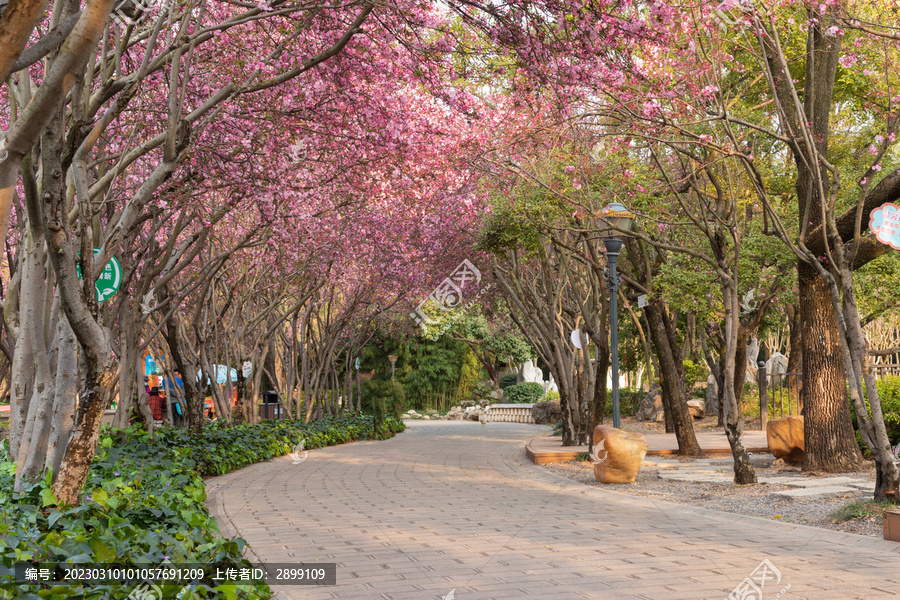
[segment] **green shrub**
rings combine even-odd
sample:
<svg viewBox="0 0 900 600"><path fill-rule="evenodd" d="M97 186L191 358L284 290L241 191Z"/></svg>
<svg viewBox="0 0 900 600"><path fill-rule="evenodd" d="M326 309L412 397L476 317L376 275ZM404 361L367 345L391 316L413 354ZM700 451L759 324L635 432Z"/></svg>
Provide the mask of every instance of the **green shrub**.
<svg viewBox="0 0 900 600"><path fill-rule="evenodd" d="M624 388L619 390L620 416L632 416L636 414L638 410L640 402L646 393L639 389L632 389ZM607 390L606 416L611 417L613 413L612 390Z"/></svg>
<svg viewBox="0 0 900 600"><path fill-rule="evenodd" d="M544 389L541 384L534 382L528 382L511 386L505 389L505 393L510 403L532 403L540 401L544 394Z"/></svg>
<svg viewBox="0 0 900 600"><path fill-rule="evenodd" d="M265 459L286 454L303 438L310 449L373 436L372 417L327 419L307 424L299 421L268 420L256 425L247 424L228 429L214 424L193 438L183 429L162 429L152 438L136 426L122 431L104 427L79 506L55 506L49 475L14 497L12 493L16 467L5 452L0 464L0 563L7 574L16 561L34 561L42 563L114 563L156 566L168 560L176 564L202 564L210 576L217 569L251 567L241 554L247 542L239 538L225 540L203 503L207 496L202 476L220 474ZM4 574L0 576L0 598L74 598L92 600L127 597L135 588L136 582L81 585L73 582L27 586ZM270 589L261 581L238 585L208 579L197 582L190 593L183 593L182 600L221 598L252 600L270 598ZM401 420L387 419L379 437L389 437L405 428ZM160 586L165 600L170 600L183 591L182 584L169 583Z"/></svg>
<svg viewBox="0 0 900 600"><path fill-rule="evenodd" d="M484 400L492 398L491 394L494 390L493 383L489 380L480 380L473 386L472 397L475 401Z"/></svg>
<svg viewBox="0 0 900 600"><path fill-rule="evenodd" d="M890 376L877 380L878 397L881 403L887 433L892 446L900 445L900 376ZM863 442L858 430L857 418L851 402L852 418L858 443L865 456L871 455ZM868 398L865 403L868 409Z"/></svg>
<svg viewBox="0 0 900 600"><path fill-rule="evenodd" d="M542 401L560 401L560 396L559 392L555 390L550 390L552 391L548 391Z"/></svg>
<svg viewBox="0 0 900 600"><path fill-rule="evenodd" d="M900 444L900 376L891 376L880 379L877 384L877 388L887 430L888 436L893 446Z"/></svg>
<svg viewBox="0 0 900 600"><path fill-rule="evenodd" d="M690 360L686 360L683 362L684 374L684 381L686 390L690 391L697 382L704 381L708 378L709 372L707 368Z"/></svg>
<svg viewBox="0 0 900 600"><path fill-rule="evenodd" d="M518 377L516 374L509 374L501 377L499 381L499 387L505 391L509 387L516 385Z"/></svg>

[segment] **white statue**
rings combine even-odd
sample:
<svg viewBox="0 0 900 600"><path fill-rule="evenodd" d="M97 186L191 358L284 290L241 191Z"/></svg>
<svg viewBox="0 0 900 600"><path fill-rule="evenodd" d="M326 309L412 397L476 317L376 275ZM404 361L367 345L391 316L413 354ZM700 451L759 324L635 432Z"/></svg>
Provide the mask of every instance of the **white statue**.
<svg viewBox="0 0 900 600"><path fill-rule="evenodd" d="M535 382L543 384L543 373L541 369L534 366L532 359L524 362L520 371L523 382Z"/></svg>
<svg viewBox="0 0 900 600"><path fill-rule="evenodd" d="M543 382L545 394L552 391L558 392L558 387L551 372L549 381Z"/></svg>
<svg viewBox="0 0 900 600"><path fill-rule="evenodd" d="M745 381L750 382L756 382L758 370L757 363L757 357L759 353L759 342L758 338L754 337L748 342L747 355L747 363Z"/></svg>

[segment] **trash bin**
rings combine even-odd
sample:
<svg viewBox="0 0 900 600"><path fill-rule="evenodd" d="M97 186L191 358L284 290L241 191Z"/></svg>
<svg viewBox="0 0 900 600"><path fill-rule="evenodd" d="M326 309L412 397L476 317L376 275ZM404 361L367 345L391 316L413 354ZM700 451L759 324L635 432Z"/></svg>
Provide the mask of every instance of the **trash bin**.
<svg viewBox="0 0 900 600"><path fill-rule="evenodd" d="M283 408L279 402L277 393L274 391L267 391L262 393L262 400L259 404L259 413L261 419L279 419L283 417Z"/></svg>

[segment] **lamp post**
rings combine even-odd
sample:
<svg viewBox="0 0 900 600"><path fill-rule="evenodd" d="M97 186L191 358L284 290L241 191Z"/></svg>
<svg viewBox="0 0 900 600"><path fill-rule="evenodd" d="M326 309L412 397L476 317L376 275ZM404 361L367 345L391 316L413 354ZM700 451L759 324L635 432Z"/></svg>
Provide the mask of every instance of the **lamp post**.
<svg viewBox="0 0 900 600"><path fill-rule="evenodd" d="M395 364L398 358L398 355L389 355L388 358L391 364L392 368L392 381L394 381L395 371Z"/></svg>
<svg viewBox="0 0 900 600"><path fill-rule="evenodd" d="M620 232L630 232L634 222L634 214L619 202L612 202L601 211L601 218L605 225L601 230L608 261L608 282L610 293L610 315L612 379L613 417L613 427L620 428L618 340L617 299L618 278L617 271L617 260L624 242L616 236Z"/></svg>

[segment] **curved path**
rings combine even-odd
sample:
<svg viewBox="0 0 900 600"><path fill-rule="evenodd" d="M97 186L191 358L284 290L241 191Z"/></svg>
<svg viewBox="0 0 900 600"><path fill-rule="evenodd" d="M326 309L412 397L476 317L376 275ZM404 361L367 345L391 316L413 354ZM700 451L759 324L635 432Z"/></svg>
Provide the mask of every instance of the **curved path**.
<svg viewBox="0 0 900 600"><path fill-rule="evenodd" d="M751 591L763 576L762 599L843 599L900 598L900 543L621 495L566 480L535 466L524 457L524 443L547 428L520 424L443 421L414 421L405 432L388 441L355 443L310 451L305 461L295 465L289 455L207 481L209 504L226 534L240 535L251 544L247 556L254 563L336 562L337 586L273 586L278 599L492 599L724 599L741 585ZM766 559L778 572L761 572L756 569ZM734 599L759 600L759 595L736 595Z"/></svg>

